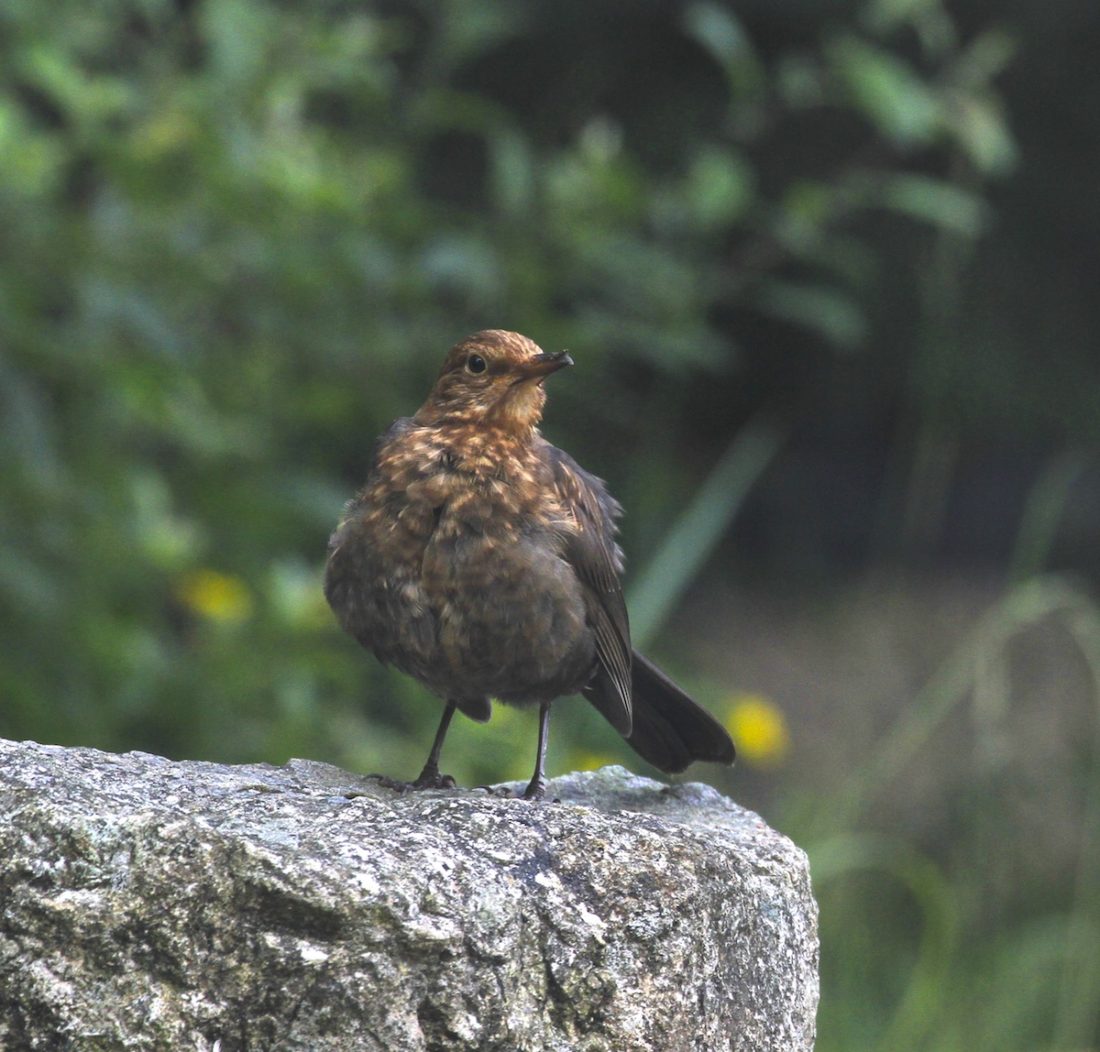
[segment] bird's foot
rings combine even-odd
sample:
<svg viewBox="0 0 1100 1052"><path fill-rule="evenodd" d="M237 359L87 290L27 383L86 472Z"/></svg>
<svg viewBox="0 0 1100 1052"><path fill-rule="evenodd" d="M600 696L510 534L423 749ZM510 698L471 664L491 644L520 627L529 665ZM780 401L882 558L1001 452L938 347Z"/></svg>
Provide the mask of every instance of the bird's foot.
<svg viewBox="0 0 1100 1052"><path fill-rule="evenodd" d="M548 784L545 778L531 781L522 794L517 793L509 785L481 785L476 787L492 796L503 799L523 799L531 801L543 801L553 803L561 803L560 799L556 798L546 799L546 793Z"/></svg>
<svg viewBox="0 0 1100 1052"><path fill-rule="evenodd" d="M456 788L457 784L452 776L440 773L438 769L426 767L415 781L411 783L410 788L415 790L426 789L447 789Z"/></svg>
<svg viewBox="0 0 1100 1052"><path fill-rule="evenodd" d="M397 791L404 791L408 789L409 783L384 775L376 773L372 773L364 776L364 780L374 782L383 787Z"/></svg>
<svg viewBox="0 0 1100 1052"><path fill-rule="evenodd" d="M523 799L533 801L537 801L541 800L545 797L547 786L546 780L542 777L536 776L531 781L526 788L523 794Z"/></svg>
<svg viewBox="0 0 1100 1052"><path fill-rule="evenodd" d="M496 786L484 784L476 787L478 789L484 791L491 796L507 799L514 798L515 794L509 786L505 785L498 785Z"/></svg>
<svg viewBox="0 0 1100 1052"><path fill-rule="evenodd" d="M448 789L455 788L457 784L453 776L441 774L437 769L433 771L425 769L415 781L410 782L397 779L382 774L372 774L365 776L368 780L375 782L383 787L402 793L426 789Z"/></svg>

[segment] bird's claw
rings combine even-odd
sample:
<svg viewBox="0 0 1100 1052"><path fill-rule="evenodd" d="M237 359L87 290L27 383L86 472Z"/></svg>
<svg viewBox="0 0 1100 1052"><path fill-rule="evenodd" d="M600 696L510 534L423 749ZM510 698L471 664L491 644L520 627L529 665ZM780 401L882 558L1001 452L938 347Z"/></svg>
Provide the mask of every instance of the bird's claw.
<svg viewBox="0 0 1100 1052"><path fill-rule="evenodd" d="M547 783L542 782L529 785L523 793L518 793L507 785L480 785L475 788L486 792L491 796L502 799L522 799L535 802L539 801L553 803L561 803L560 799L555 797L547 799L546 795Z"/></svg>
<svg viewBox="0 0 1100 1052"><path fill-rule="evenodd" d="M537 801L541 800L545 797L547 785L543 779L539 778L531 781L523 793L523 799L533 801Z"/></svg>
<svg viewBox="0 0 1100 1052"><path fill-rule="evenodd" d="M495 786L486 784L477 786L476 789L483 790L491 796L507 799L512 798L516 795L508 785L501 785Z"/></svg>
<svg viewBox="0 0 1100 1052"><path fill-rule="evenodd" d="M458 787L455 780L451 775L442 774L437 770L433 771L425 770L414 782L410 783L409 788L417 790L424 789L450 789Z"/></svg>
<svg viewBox="0 0 1100 1052"><path fill-rule="evenodd" d="M418 790L431 789L450 789L458 787L455 779L449 775L441 774L437 772L424 772L414 781L410 782L397 779L382 774L369 774L364 778L375 782L381 786L402 794Z"/></svg>
<svg viewBox="0 0 1100 1052"><path fill-rule="evenodd" d="M363 780L374 782L382 787L397 791L401 791L407 787L409 783L378 773L371 773L363 776Z"/></svg>

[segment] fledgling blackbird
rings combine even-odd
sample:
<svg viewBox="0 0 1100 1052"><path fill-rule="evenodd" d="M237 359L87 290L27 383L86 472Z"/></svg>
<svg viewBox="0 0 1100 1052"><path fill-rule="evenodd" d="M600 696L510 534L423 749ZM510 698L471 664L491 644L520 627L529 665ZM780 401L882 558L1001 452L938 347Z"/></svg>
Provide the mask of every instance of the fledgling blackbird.
<svg viewBox="0 0 1100 1052"><path fill-rule="evenodd" d="M492 697L511 704L539 704L540 720L536 767L524 796L535 800L545 793L544 764L550 707L554 698L578 692L584 695L647 761L667 772L679 772L696 759L732 764L735 748L723 726L632 647L621 585L622 555L614 536L621 509L603 484L537 431L545 401L544 378L573 362L567 352L543 353L532 340L513 332L487 329L454 345L426 402L413 417L396 420L377 442L365 486L350 503L330 540L324 591L343 628L379 658L415 677L445 701L443 716L423 771L411 786L421 788L454 784L439 773L439 752L456 707L477 722L490 719Z"/></svg>

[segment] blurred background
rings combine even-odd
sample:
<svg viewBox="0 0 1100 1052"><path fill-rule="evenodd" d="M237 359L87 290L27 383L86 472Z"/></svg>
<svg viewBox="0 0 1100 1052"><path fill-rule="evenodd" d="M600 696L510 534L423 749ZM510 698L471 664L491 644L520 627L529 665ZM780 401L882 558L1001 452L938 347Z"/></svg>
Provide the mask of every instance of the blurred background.
<svg viewBox="0 0 1100 1052"><path fill-rule="evenodd" d="M356 770L415 776L439 715L438 702L341 635L320 593L325 543L382 427L419 406L448 346L479 327L515 328L578 362L552 382L544 433L601 476L624 503L629 596L638 641L728 724L741 750L737 768L691 770L763 815L810 852L823 929L820 1050L1081 1050L1100 1047L1100 548L1100 362L1099 65L1100 9L1092 0L789 0L635 0L430 0L378 3L235 0L4 0L0 27L0 735L233 762L318 757ZM536 715L499 708L488 728L459 721L443 762L464 784L529 776ZM551 732L550 772L617 762L651 774L585 703L563 700Z"/></svg>

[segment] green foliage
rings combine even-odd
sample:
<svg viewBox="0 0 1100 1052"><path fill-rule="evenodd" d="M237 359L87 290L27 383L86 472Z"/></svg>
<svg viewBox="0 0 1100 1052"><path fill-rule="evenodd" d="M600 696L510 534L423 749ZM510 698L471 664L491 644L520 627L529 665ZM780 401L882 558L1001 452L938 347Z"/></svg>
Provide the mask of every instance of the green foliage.
<svg viewBox="0 0 1100 1052"><path fill-rule="evenodd" d="M985 617L883 737L862 770L852 772L841 794L816 800L790 818L808 849L821 909L824 984L821 1028L833 1048L883 1049L1078 1049L1095 1040L1100 998L1100 740L1100 611L1087 595L1059 578L1038 577L1016 587ZM1011 649L1024 635L1045 624L1065 634L1087 669L1093 731L1078 844L1071 845L1077 869L1068 875L1069 895L1026 904L1018 882L1019 856L1032 852L999 796L996 783L1010 765L1023 764L1022 747L1007 731L1012 703ZM967 708L975 731L974 773L968 789L983 802L971 812L967 837L954 845L947 858L933 858L898 837L850 831L876 825L871 809L893 783L905 785L915 765L943 746L946 721ZM895 1006L885 1019L879 1013L883 1001Z"/></svg>
<svg viewBox="0 0 1100 1052"><path fill-rule="evenodd" d="M998 87L1016 44L1000 27L975 30L938 0L876 0L859 9L806 5L536 3L276 4L261 0L7 0L0 9L0 734L236 761L310 755L357 768L411 776L422 761L439 705L407 678L384 671L338 632L319 592L325 538L365 469L373 436L418 405L447 346L474 328L504 326L573 352L580 366L554 388L547 433L608 479L630 512L625 533L639 634L651 638L718 550L745 499L795 430L839 433L896 405L901 420L887 476L899 499L879 514L887 552L918 535L937 490L936 451L962 433L1096 437L1095 387L1052 364L1036 377L1027 336L997 315L975 336L960 293L997 218L988 183L1013 172L1018 153ZM840 799L790 822L813 852L822 901L826 976L820 1048L989 1049L1085 1045L1097 987L1097 843L1084 843L1074 899L993 932L979 924L974 854L956 871L903 836L873 833L866 806L972 689L975 652L996 669L1007 633L1048 602L1095 643L1087 603L1048 585L1014 600L922 691ZM500 708L488 727L456 726L444 760L462 783L527 776L534 744L534 715ZM1076 449L1054 461L1025 512L1013 574L1022 582L1042 568L1069 489L1086 462ZM616 736L589 707L567 701L550 743L553 770L627 757ZM973 711L995 731L1006 695L984 680ZM801 519L817 513L797 474L792 485ZM727 695L699 673L691 684L712 704Z"/></svg>
<svg viewBox="0 0 1100 1052"><path fill-rule="evenodd" d="M877 27L824 30L817 50L763 57L731 8L697 2L666 24L607 5L586 10L502 9L483 0L393 10L329 3L288 9L252 0L6 6L0 38L0 217L0 386L4 412L0 587L9 657L0 671L6 733L249 758L308 748L347 762L378 762L402 729L379 695L407 691L338 639L315 594L324 538L364 468L373 434L419 402L443 349L466 330L506 325L578 350L584 379L555 391L556 419L604 417L568 444L609 474L639 520L660 524L705 476L681 469L688 400L697 383L733 383L736 360L729 310L758 310L848 350L865 343L868 260L884 247L852 226L856 216L888 208L964 238L980 233L983 204L974 184L923 169L976 160L955 118L960 100L989 100L997 61L942 41L923 47L927 76L892 51L891 38L928 6L894 12ZM818 143L838 175L813 174L817 154L777 176L765 170L772 146L800 116L859 129L848 157ZM719 509L684 573L644 576L646 632L655 628L730 521L734 504L703 488L698 506ZM579 51L549 86L545 54L558 55L563 32ZM736 439L737 419L702 421L721 447ZM667 35L679 50L656 67L638 59ZM625 473L602 455L637 448L646 456Z"/></svg>

